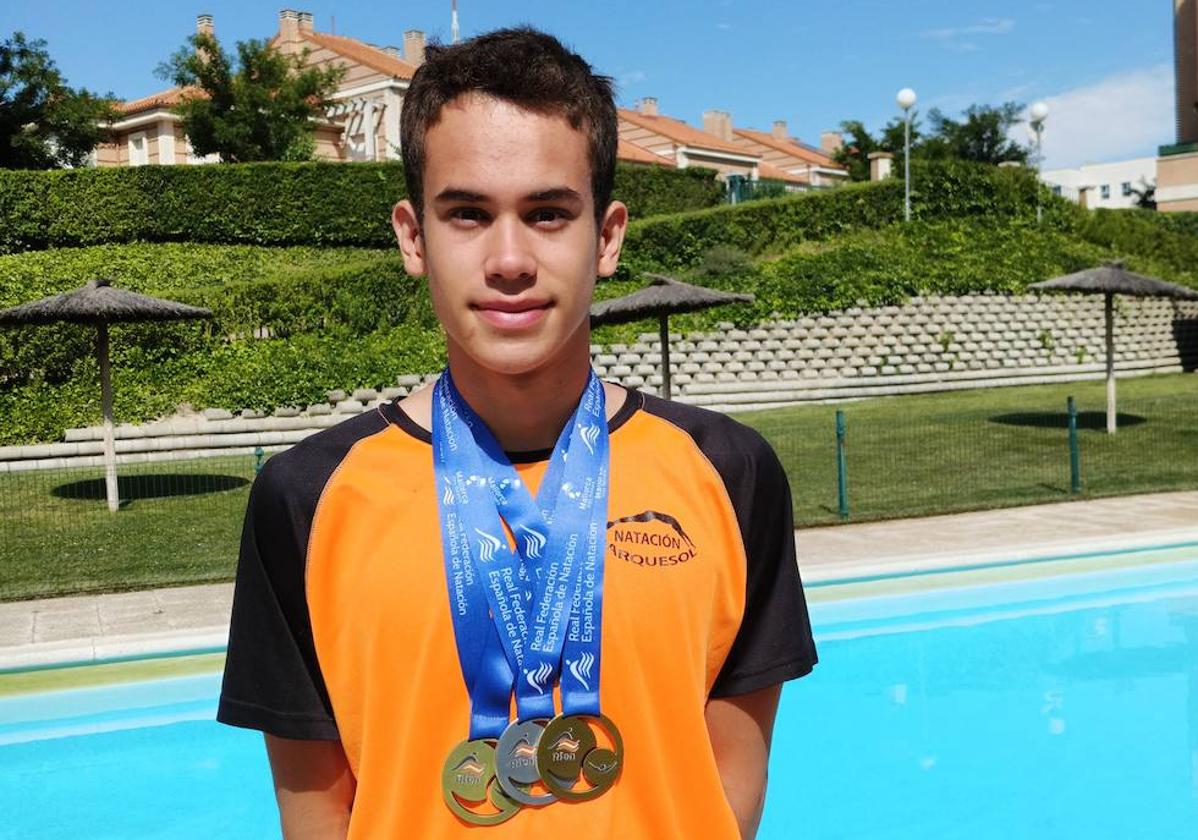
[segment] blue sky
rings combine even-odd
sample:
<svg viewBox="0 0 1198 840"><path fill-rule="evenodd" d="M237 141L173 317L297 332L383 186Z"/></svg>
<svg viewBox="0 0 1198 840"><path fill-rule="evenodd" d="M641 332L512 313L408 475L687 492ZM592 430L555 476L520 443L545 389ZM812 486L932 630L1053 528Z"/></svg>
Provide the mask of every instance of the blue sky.
<svg viewBox="0 0 1198 840"><path fill-rule="evenodd" d="M991 2L935 0L823 0L691 0L556 2L521 0L458 0L463 36L504 25L530 23L555 33L618 83L620 103L630 107L639 96L657 96L662 112L699 125L705 108L729 109L737 126L768 128L774 119L786 119L793 133L810 142L848 117L878 127L895 113L894 93L905 85L918 91L920 109L935 106L954 114L972 102L1047 100L1052 108L1045 136L1046 167L1154 154L1157 145L1173 141L1172 3L1165 0L1014 0ZM110 2L99 5L79 0L0 1L0 35L19 29L48 41L50 51L71 84L132 99L166 87L153 69L192 33L197 13L213 13L217 34L226 43L275 33L278 11L286 2ZM414 28L448 40L450 0L410 0L400 3L298 1L296 8L314 13L317 30L353 36L379 44L401 44L403 30Z"/></svg>

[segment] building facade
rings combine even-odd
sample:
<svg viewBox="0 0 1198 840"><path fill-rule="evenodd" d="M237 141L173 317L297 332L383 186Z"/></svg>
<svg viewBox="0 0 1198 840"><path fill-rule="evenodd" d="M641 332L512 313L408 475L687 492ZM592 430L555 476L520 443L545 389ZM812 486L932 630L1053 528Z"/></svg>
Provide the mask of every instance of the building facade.
<svg viewBox="0 0 1198 840"><path fill-rule="evenodd" d="M1124 209L1138 206L1139 196L1136 191L1143 191L1155 184L1157 180L1157 157L1145 157L1130 160L1097 164L1087 164L1080 167L1048 170L1041 173L1041 179L1051 187L1054 193L1084 204L1088 208Z"/></svg>
<svg viewBox="0 0 1198 840"><path fill-rule="evenodd" d="M376 45L341 35L316 31L312 13L285 9L279 12L278 29L270 43L286 55L304 55L305 66L340 66L346 71L326 115L314 125L316 159L332 161L380 161L400 158L400 114L405 93L425 54L425 35L419 30L404 31L402 47ZM715 170L722 179L779 181L791 190L830 186L847 181L847 173L831 160L829 148L816 149L786 135L784 123L775 124L773 135L735 128L727 111L705 111L702 129L658 113L656 98L644 98L636 109L619 109L618 160L627 163L684 168L695 165ZM201 91L175 87L118 105L121 116L111 127L111 139L93 152L93 163L98 166L125 166L210 163L220 159L216 156L198 157L190 146L179 117L170 110L188 96L203 96ZM197 17L196 32L216 37L213 16L205 14ZM839 139L834 133L821 138L824 145Z"/></svg>
<svg viewBox="0 0 1198 840"><path fill-rule="evenodd" d="M1174 144L1160 147L1157 165L1157 183L1156 198L1158 211L1198 211L1198 0L1174 0L1174 33L1176 138Z"/></svg>

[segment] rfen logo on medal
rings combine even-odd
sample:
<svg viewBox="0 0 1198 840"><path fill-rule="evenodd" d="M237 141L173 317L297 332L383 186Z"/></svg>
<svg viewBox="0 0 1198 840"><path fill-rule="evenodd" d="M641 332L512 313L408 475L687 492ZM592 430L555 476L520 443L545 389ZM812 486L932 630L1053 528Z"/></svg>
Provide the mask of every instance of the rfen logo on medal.
<svg viewBox="0 0 1198 840"><path fill-rule="evenodd" d="M608 523L607 551L614 558L637 566L662 568L682 565L694 559L698 553L696 546L678 519L667 513L651 510L647 510L634 515L618 518Z"/></svg>

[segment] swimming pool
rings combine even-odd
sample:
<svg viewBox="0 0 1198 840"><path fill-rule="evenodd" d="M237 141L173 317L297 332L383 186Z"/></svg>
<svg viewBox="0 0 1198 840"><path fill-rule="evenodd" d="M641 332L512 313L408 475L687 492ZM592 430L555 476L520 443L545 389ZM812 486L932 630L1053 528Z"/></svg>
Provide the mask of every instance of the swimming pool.
<svg viewBox="0 0 1198 840"><path fill-rule="evenodd" d="M1102 569L1041 577L1019 570L1020 579L1000 581L963 573L932 576L908 593L894 580L810 589L821 662L812 676L787 685L775 737L769 793L760 838L852 838L1168 838L1193 836L1198 820L1198 545L1117 557ZM138 665L86 669L113 683L53 691L29 691L39 680L0 679L0 836L51 838L272 838L280 835L260 736L211 723L219 681L219 655L154 666L191 674L121 682L121 669L138 674Z"/></svg>

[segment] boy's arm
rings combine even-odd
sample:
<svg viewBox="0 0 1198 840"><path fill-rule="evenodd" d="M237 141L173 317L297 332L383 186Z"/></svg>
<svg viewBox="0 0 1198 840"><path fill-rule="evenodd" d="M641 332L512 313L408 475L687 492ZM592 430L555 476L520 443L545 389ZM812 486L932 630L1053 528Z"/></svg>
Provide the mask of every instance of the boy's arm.
<svg viewBox="0 0 1198 840"><path fill-rule="evenodd" d="M735 815L743 840L752 840L756 835L765 797L769 751L781 685L772 685L746 694L709 699L705 711L707 726L726 797Z"/></svg>
<svg viewBox="0 0 1198 840"><path fill-rule="evenodd" d="M348 833L350 814L356 788L356 782L347 762L340 742L328 740L296 740L265 734L266 748L271 767L284 840L344 840Z"/></svg>

